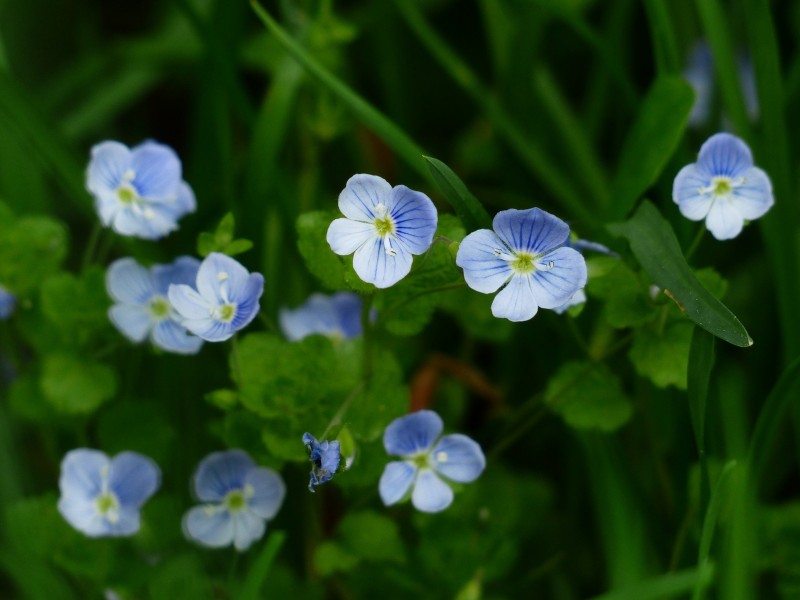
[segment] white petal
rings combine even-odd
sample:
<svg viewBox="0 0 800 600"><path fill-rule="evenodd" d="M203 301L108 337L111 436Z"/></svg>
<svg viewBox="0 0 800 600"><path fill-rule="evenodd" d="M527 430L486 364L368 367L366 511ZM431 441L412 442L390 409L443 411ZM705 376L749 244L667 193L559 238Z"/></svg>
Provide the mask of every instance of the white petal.
<svg viewBox="0 0 800 600"><path fill-rule="evenodd" d="M135 304L144 305L156 292L152 278L149 270L139 264L132 258L122 258L111 264L106 272L106 287L109 294L115 301L127 304Z"/></svg>
<svg viewBox="0 0 800 600"><path fill-rule="evenodd" d="M538 306L531 285L531 277L527 275L514 275L506 286L498 294L492 302L492 314L498 318L505 318L511 321L518 322L529 320L538 312Z"/></svg>
<svg viewBox="0 0 800 600"><path fill-rule="evenodd" d="M101 474L104 470L109 468L110 462L109 458L102 452L95 450L80 448L68 452L62 461L59 483L60 490L63 497L78 498L86 500L92 500L102 492L102 479Z"/></svg>
<svg viewBox="0 0 800 600"><path fill-rule="evenodd" d="M552 309L562 305L574 295L576 291L585 287L587 279L587 270L584 257L574 249L566 247L561 247L545 255L535 264L536 270L531 276L531 288L537 305L542 308Z"/></svg>
<svg viewBox="0 0 800 600"><path fill-rule="evenodd" d="M673 183L673 201L677 204L682 215L691 220L698 221L706 217L710 209L713 198L710 193L704 193L700 191L711 184L711 176L708 172L691 163L680 170Z"/></svg>
<svg viewBox="0 0 800 600"><path fill-rule="evenodd" d="M231 302L236 302L238 295L243 293L247 287L250 274L244 266L234 259L221 253L210 253L201 263L197 276L197 291L211 306L216 306Z"/></svg>
<svg viewBox="0 0 800 600"><path fill-rule="evenodd" d="M196 506L188 511L183 517L183 530L186 537L208 547L222 547L232 544L234 536L234 525L230 513L222 508L215 505Z"/></svg>
<svg viewBox="0 0 800 600"><path fill-rule="evenodd" d="M131 152L126 146L118 142L108 141L94 146L91 151L91 159L87 171L87 189L95 195L106 193L116 193L116 189L121 181L124 173L130 168Z"/></svg>
<svg viewBox="0 0 800 600"><path fill-rule="evenodd" d="M452 503L454 495L452 489L446 484L430 469L423 469L419 471L412 495L412 503L419 511L433 513L446 509Z"/></svg>
<svg viewBox="0 0 800 600"><path fill-rule="evenodd" d="M351 254L370 240L378 237L377 232L373 223L369 223L340 218L333 221L329 227L326 235L326 239L331 248L334 253L345 256Z"/></svg>
<svg viewBox="0 0 800 600"><path fill-rule="evenodd" d="M198 353L203 344L203 340L197 336L191 335L185 327L170 319L165 319L156 325L152 331L152 342L158 347L166 351L181 354L192 355Z"/></svg>
<svg viewBox="0 0 800 600"><path fill-rule="evenodd" d="M355 253L353 263L355 271L363 281L374 284L378 288L386 288L398 282L410 272L413 260L411 253L395 241L392 245L396 255L388 255L383 241L379 238L375 238L372 242L362 245Z"/></svg>
<svg viewBox="0 0 800 600"><path fill-rule="evenodd" d="M456 264L463 269L465 279L470 288L483 293L491 293L496 291L511 277L513 272L508 262L500 258L494 251L508 252L506 246L502 241L493 231L482 229L469 234L464 239L459 246L456 258Z"/></svg>
<svg viewBox="0 0 800 600"><path fill-rule="evenodd" d="M706 227L717 240L725 240L735 238L742 231L744 220L742 216L732 202L730 197L718 197L713 203L706 219Z"/></svg>
<svg viewBox="0 0 800 600"><path fill-rule="evenodd" d="M183 284L169 285L168 296L170 303L173 307L184 319L191 320L210 320L210 312L212 308L208 302L193 289L187 285Z"/></svg>
<svg viewBox="0 0 800 600"><path fill-rule="evenodd" d="M397 503L406 495L414 480L416 472L416 468L408 462L402 461L395 461L387 464L380 479L379 486L379 493L382 500L385 505L389 506Z"/></svg>
<svg viewBox="0 0 800 600"><path fill-rule="evenodd" d="M142 342L147 336L154 324L152 317L148 309L142 305L116 304L110 308L108 314L111 321L120 332L131 341L138 343Z"/></svg>
<svg viewBox="0 0 800 600"><path fill-rule="evenodd" d="M372 222L375 217L374 209L379 203L388 208L392 201L392 188L385 180L377 176L364 174L356 174L349 179L344 190L339 194L338 203L340 211L347 217L354 220Z"/></svg>
<svg viewBox="0 0 800 600"><path fill-rule="evenodd" d="M233 516L234 530L234 545L237 550L241 552L247 550L252 543L260 539L265 534L266 526L264 519L258 517L254 514L246 510L237 513Z"/></svg>

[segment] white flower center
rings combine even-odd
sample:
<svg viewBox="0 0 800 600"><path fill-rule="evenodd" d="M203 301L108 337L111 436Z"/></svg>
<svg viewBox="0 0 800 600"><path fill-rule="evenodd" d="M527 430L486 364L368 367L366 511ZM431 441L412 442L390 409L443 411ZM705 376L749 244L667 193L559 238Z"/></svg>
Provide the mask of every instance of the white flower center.
<svg viewBox="0 0 800 600"><path fill-rule="evenodd" d="M728 176L714 176L708 186L702 187L698 190L702 194L710 194L717 198L722 197L726 197L733 193L736 188L745 184L745 177L740 177L733 179Z"/></svg>
<svg viewBox="0 0 800 600"><path fill-rule="evenodd" d="M388 256L395 256L398 252L392 247L390 238L395 236L396 230L394 220L388 212L387 208L384 204L380 203L375 206L375 218L373 222L377 235L383 239L384 247L385 251Z"/></svg>
<svg viewBox="0 0 800 600"><path fill-rule="evenodd" d="M152 318L156 321L161 321L169 317L171 311L171 307L168 301L164 296L156 295L151 298L148 303L148 309Z"/></svg>

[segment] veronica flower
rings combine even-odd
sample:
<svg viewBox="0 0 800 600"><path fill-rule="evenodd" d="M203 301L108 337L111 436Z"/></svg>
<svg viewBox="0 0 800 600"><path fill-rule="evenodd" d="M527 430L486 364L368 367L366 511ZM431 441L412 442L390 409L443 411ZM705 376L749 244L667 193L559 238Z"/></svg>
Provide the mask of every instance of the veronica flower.
<svg viewBox="0 0 800 600"><path fill-rule="evenodd" d="M147 141L131 149L119 142L107 141L94 146L91 151L91 158L87 171L87 188L95 197L96 207L103 225L112 227L118 234L150 239L158 239L178 228L177 221L186 214L196 210L196 202L192 190L182 178L181 162L173 150L168 146L151 141Z"/></svg>
<svg viewBox="0 0 800 600"><path fill-rule="evenodd" d="M272 519L280 509L285 495L285 485L280 475L271 469L258 466L243 450L230 450L210 454L200 463L194 476L194 490L198 498L205 503L189 510L184 516L183 527L186 536L202 545L215 548L227 546L232 543L237 550L244 551L265 534L266 521Z"/></svg>
<svg viewBox="0 0 800 600"><path fill-rule="evenodd" d="M148 270L131 258L118 259L110 266L106 275L106 285L108 293L117 302L109 310L109 318L121 333L134 342L138 343L149 337L154 345L166 351L182 354L196 354L204 343L202 339L189 333L181 323L181 318L169 302L167 295L170 284L194 283L200 262L193 258L184 255L168 265L155 265Z"/></svg>
<svg viewBox="0 0 800 600"><path fill-rule="evenodd" d="M313 493L316 486L330 481L338 469L341 460L340 447L340 442L337 440L320 442L313 436L309 433L305 433L301 439L306 446L310 453L309 459L312 463L312 467L308 489Z"/></svg>
<svg viewBox="0 0 800 600"><path fill-rule="evenodd" d="M578 306L585 303L587 299L586 294L582 288L574 293L573 296L563 304L552 309L558 314L562 314L570 308L574 306Z"/></svg>
<svg viewBox="0 0 800 600"><path fill-rule="evenodd" d="M453 491L446 482L451 481L461 483L473 482L483 472L486 463L484 455L480 447L474 440L462 434L453 434L440 437L443 427L442 419L434 411L422 410L396 419L385 430L383 440L387 454L394 456L400 456L402 460L389 463L385 468L379 483L380 496L385 505L392 505L402 500L411 491L411 500L414 507L423 512L438 512L448 507L453 502Z"/></svg>
<svg viewBox="0 0 800 600"><path fill-rule="evenodd" d="M334 253L341 255L354 254L353 267L361 279L380 288L389 287L407 275L412 267L412 255L418 255L427 251L431 244L437 227L437 212L432 202L426 195L401 185L393 188L383 179L372 175L358 174L349 179L338 200L339 208L346 218L335 219L327 231L327 240Z"/></svg>
<svg viewBox="0 0 800 600"><path fill-rule="evenodd" d="M0 284L0 320L8 319L13 313L16 303L16 296L10 292L4 286Z"/></svg>
<svg viewBox="0 0 800 600"><path fill-rule="evenodd" d="M279 324L285 336L291 341L298 341L310 335L321 334L336 339L348 339L360 336L362 332L361 318L362 300L357 294L350 292L338 292L330 296L319 294L312 294L304 304L293 310L281 309L279 313Z"/></svg>
<svg viewBox="0 0 800 600"><path fill-rule="evenodd" d="M770 179L765 172L754 166L750 148L740 139L728 133L719 133L708 139L701 148L697 162L683 167L674 180L673 189L673 198L683 216L694 221L705 220L706 227L717 240L733 239L741 232L745 222L761 217L769 210L774 203Z"/></svg>
<svg viewBox="0 0 800 600"><path fill-rule="evenodd" d="M468 234L461 243L456 256L456 264L463 269L466 282L473 289L482 293L492 293L503 287L492 303L492 312L495 317L518 321L530 320L540 308L553 309L562 305L586 284L587 272L584 259L578 251L566 246L569 240L570 232L566 223L554 216L537 208L525 210L512 209L499 212L493 220L494 231L484 229Z"/></svg>
<svg viewBox="0 0 800 600"><path fill-rule="evenodd" d="M253 320L259 311L259 299L263 292L264 280L262 275L258 273L251 274L237 261L223 254L211 253L202 262L196 275L196 289L184 284L170 285L168 293L169 300L182 318L182 324L191 332L207 341L215 342L227 340Z"/></svg>
<svg viewBox="0 0 800 600"><path fill-rule="evenodd" d="M101 451L86 449L76 449L67 453L61 464L61 473L59 483L61 495L58 504L58 510L74 528L90 537L113 536L127 536L136 533L140 526L139 510L146 500L155 493L160 484L160 470L152 460L135 452L123 452L110 459Z"/></svg>

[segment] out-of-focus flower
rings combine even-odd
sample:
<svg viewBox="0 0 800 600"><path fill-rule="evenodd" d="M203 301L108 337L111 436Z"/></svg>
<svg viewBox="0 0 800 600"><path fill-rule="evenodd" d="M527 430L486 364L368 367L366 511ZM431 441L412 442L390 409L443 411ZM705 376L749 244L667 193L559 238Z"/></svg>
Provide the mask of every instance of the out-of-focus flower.
<svg viewBox="0 0 800 600"><path fill-rule="evenodd" d="M0 284L0 320L8 319L13 313L16 303L16 296L10 292L4 286Z"/></svg>
<svg viewBox="0 0 800 600"><path fill-rule="evenodd" d="M305 433L301 439L306 446L310 453L309 459L312 463L312 467L308 489L312 492L315 492L315 487L331 480L338 469L341 460L340 443L338 440L330 441L319 441L309 433Z"/></svg>
<svg viewBox="0 0 800 600"><path fill-rule="evenodd" d="M139 510L146 500L155 493L160 484L160 470L152 460L135 452L122 452L111 459L100 451L88 449L76 449L67 453L61 464L59 512L74 528L90 537L117 536L127 536L136 533L140 526Z"/></svg>
<svg viewBox="0 0 800 600"><path fill-rule="evenodd" d="M393 285L409 273L413 260L412 255L418 255L427 251L431 244L437 227L437 212L431 200L424 194L401 185L393 188L383 179L374 175L358 174L349 179L338 200L339 208L346 218L335 219L327 231L327 240L332 250L339 255L354 254L353 267L361 279L381 289Z"/></svg>
<svg viewBox="0 0 800 600"><path fill-rule="evenodd" d="M362 335L361 313L362 307L362 300L357 294L350 292L338 292L330 296L322 294L312 294L304 304L295 309L281 309L279 313L279 321L281 329L289 341L298 341L310 335L319 334L336 339L348 339Z"/></svg>
<svg viewBox="0 0 800 600"><path fill-rule="evenodd" d="M112 227L118 234L149 239L158 239L178 228L177 220L196 209L194 193L183 179L180 159L170 147L151 141L147 141L131 149L119 142L107 141L94 146L91 151L91 158L87 171L87 188L95 197L96 207L103 225Z"/></svg>
<svg viewBox="0 0 800 600"><path fill-rule="evenodd" d="M191 332L207 341L216 342L227 340L253 320L259 311L259 300L263 292L264 278L259 272L251 274L236 260L220 253L211 253L202 262L196 275L196 289L184 284L170 285L168 293L169 300L182 318L182 324Z"/></svg>
<svg viewBox="0 0 800 600"><path fill-rule="evenodd" d="M170 285L194 283L200 264L198 260L184 255L168 265L155 265L148 270L131 258L123 258L112 263L107 272L106 283L108 294L117 302L109 310L109 318L121 333L134 342L141 342L149 336L153 344L166 351L182 354L196 354L204 343L202 339L189 333L181 323L181 318L169 302L167 294Z"/></svg>
<svg viewBox="0 0 800 600"><path fill-rule="evenodd" d="M272 519L280 509L285 495L285 485L280 475L271 469L258 466L242 449L210 453L199 465L194 476L194 490L198 498L206 504L192 508L183 517L183 531L188 538L204 546L218 548L233 544L238 551L245 551L265 534L266 521Z"/></svg>

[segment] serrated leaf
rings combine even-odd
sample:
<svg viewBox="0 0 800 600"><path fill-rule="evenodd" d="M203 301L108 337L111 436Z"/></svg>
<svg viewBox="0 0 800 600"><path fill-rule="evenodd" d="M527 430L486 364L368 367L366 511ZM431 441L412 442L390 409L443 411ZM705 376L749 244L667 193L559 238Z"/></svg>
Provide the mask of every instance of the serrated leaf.
<svg viewBox="0 0 800 600"><path fill-rule="evenodd" d="M637 331L631 348L629 352L629 357L639 374L650 379L658 387L666 387L672 385L680 389L685 390L687 386L687 373L693 324L685 320L668 322L662 333L647 328L643 328Z"/></svg>
<svg viewBox="0 0 800 600"><path fill-rule="evenodd" d="M470 231L484 228L491 229L491 217L477 198L471 194L463 182L444 162L432 157L424 156L432 176L440 190L464 224Z"/></svg>
<svg viewBox="0 0 800 600"><path fill-rule="evenodd" d="M57 410L66 414L90 414L116 393L116 379L113 371L105 365L65 354L52 354L44 358L40 384L41 389L48 402Z"/></svg>
<svg viewBox="0 0 800 600"><path fill-rule="evenodd" d="M603 316L607 323L613 327L620 328L632 327L643 324L653 319L657 314L657 306L652 302L644 285L630 268L618 259L607 257L597 257L587 260L587 267L596 274L589 276L586 291L588 295L605 300Z"/></svg>

